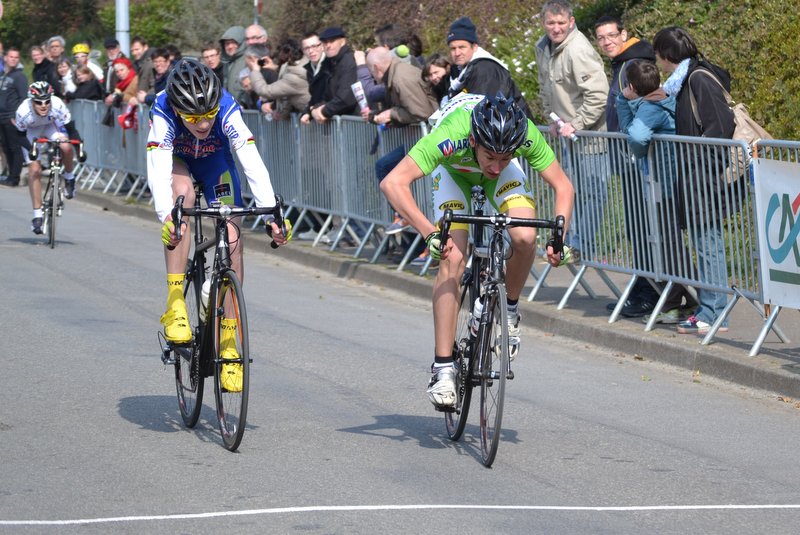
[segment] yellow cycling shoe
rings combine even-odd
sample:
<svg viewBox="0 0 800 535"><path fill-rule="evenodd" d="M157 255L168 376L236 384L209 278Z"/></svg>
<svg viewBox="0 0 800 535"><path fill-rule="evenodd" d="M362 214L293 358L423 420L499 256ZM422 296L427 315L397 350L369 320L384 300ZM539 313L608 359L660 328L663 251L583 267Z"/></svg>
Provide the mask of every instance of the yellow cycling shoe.
<svg viewBox="0 0 800 535"><path fill-rule="evenodd" d="M181 302L177 302L161 316L160 321L164 326L164 333L167 340L174 343L189 343L192 339L192 330L188 323L185 303Z"/></svg>
<svg viewBox="0 0 800 535"><path fill-rule="evenodd" d="M243 373L241 363L224 363L221 368L220 376L220 380L222 388L229 392L241 392L243 387ZM231 347L223 350L220 357L224 360L238 360L240 357L236 349Z"/></svg>

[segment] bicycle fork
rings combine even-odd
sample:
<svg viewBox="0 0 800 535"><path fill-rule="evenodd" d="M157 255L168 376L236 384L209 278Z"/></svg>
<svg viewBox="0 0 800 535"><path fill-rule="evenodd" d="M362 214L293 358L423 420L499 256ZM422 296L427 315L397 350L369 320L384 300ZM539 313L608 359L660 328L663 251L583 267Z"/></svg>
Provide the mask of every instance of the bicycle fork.
<svg viewBox="0 0 800 535"><path fill-rule="evenodd" d="M500 373L505 373L507 379L512 380L514 377L510 359L506 359L506 363L507 367L505 371L492 368L490 365L493 352L497 353L501 352L502 335L495 331L493 339L489 339L492 332L492 322L499 322L503 321L502 317L495 317L492 313L497 305L498 293L496 289L492 288L484 293L483 298L484 302L478 334L478 338L475 342L477 347L485 349L481 351L482 359L489 359L490 363L485 363L481 362L477 363L478 369L478 375L485 380L491 381L500 377ZM480 379L474 377L473 384L479 384ZM505 306L505 303L501 303L500 306ZM493 315L490 321L489 315ZM503 329L500 325L499 329Z"/></svg>

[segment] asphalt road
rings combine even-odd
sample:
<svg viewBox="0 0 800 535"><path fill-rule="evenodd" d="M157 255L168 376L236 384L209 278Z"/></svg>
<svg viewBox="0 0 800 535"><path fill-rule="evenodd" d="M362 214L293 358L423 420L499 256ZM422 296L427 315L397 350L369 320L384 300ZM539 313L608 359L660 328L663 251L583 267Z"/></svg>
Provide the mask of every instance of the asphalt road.
<svg viewBox="0 0 800 535"><path fill-rule="evenodd" d="M0 324L5 371L0 376L0 533L430 533L796 533L800 514L800 472L796 458L798 407L730 384L688 379L684 372L526 329L515 378L508 386L502 442L493 469L480 465L475 412L461 443L447 440L442 417L431 409L424 394L431 357L432 327L428 303L387 289L349 281L290 262L251 239L246 262L245 290L254 359L247 433L237 454L222 448L209 395L197 429L185 430L178 415L172 372L161 364L156 334L166 292L157 224L70 202L59 227L59 243L54 251L30 231L26 191L4 189L0 191L0 249L2 257Z"/></svg>

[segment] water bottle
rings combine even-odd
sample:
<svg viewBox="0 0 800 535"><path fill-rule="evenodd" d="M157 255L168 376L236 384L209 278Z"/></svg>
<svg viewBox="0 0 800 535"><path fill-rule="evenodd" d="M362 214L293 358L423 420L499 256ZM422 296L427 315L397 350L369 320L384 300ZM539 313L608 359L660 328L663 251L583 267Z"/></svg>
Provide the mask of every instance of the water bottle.
<svg viewBox="0 0 800 535"><path fill-rule="evenodd" d="M473 309L472 316L469 321L470 332L473 336L477 336L479 326L481 318L483 305L480 296L475 301Z"/></svg>
<svg viewBox="0 0 800 535"><path fill-rule="evenodd" d="M211 286L211 280L207 278L204 282L201 288L200 316L202 321L206 321L207 309L209 302L209 298Z"/></svg>

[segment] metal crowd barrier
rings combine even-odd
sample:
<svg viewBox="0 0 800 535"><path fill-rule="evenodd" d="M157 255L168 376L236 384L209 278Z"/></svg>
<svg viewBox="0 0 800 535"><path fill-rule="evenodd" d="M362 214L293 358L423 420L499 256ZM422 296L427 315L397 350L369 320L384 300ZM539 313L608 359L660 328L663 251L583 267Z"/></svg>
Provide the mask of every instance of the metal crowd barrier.
<svg viewBox="0 0 800 535"><path fill-rule="evenodd" d="M593 268L618 299L608 322L615 322L637 279L644 276L662 293L645 329L651 331L671 289L677 284L719 292L733 297L701 343L709 344L741 296L752 302L761 300L750 167L738 168L739 155L749 160L749 149L742 141L676 136L654 136L647 158L639 162L632 156L625 136L619 133L579 132L577 142L553 137L547 128L539 127L576 188L576 207L567 242L581 251L581 264L567 266L573 277L558 306L563 308L579 285L593 298L597 297L584 275ZM313 244L318 245L335 224L338 230L329 244L332 251L345 239L357 243L355 257L361 256L367 243L374 242L376 250L371 260L375 263L391 239L378 231L392 222L392 211L380 193L374 165L379 159L401 145L407 151L427 130L424 124L382 130L355 117L336 117L327 124L302 125L296 117L286 121L267 121L256 111L243 112L268 167L275 190L283 195L291 210L298 212L295 227L304 221L319 229ZM106 193L116 184L115 194L146 195L145 147L147 132L147 111L141 108L138 133L96 125L106 110L103 103L79 101L70 104L77 124L86 141L89 158L83 168L82 188L103 187ZM523 162L530 180L540 217L552 217L553 193L543 180ZM697 272L698 244L716 246L714 271L706 267L703 278ZM415 183L413 192L420 206L432 213L429 176ZM546 281L550 266L539 272L534 268L531 273L536 282L527 299L533 300ZM793 150L790 157L797 160L800 145L761 145L775 152ZM627 275L627 283L621 291L607 275L613 272ZM541 234L538 245L542 254L548 237ZM397 269L406 267L413 245ZM688 214L683 231L680 225L680 214ZM770 324L783 341L786 337Z"/></svg>

